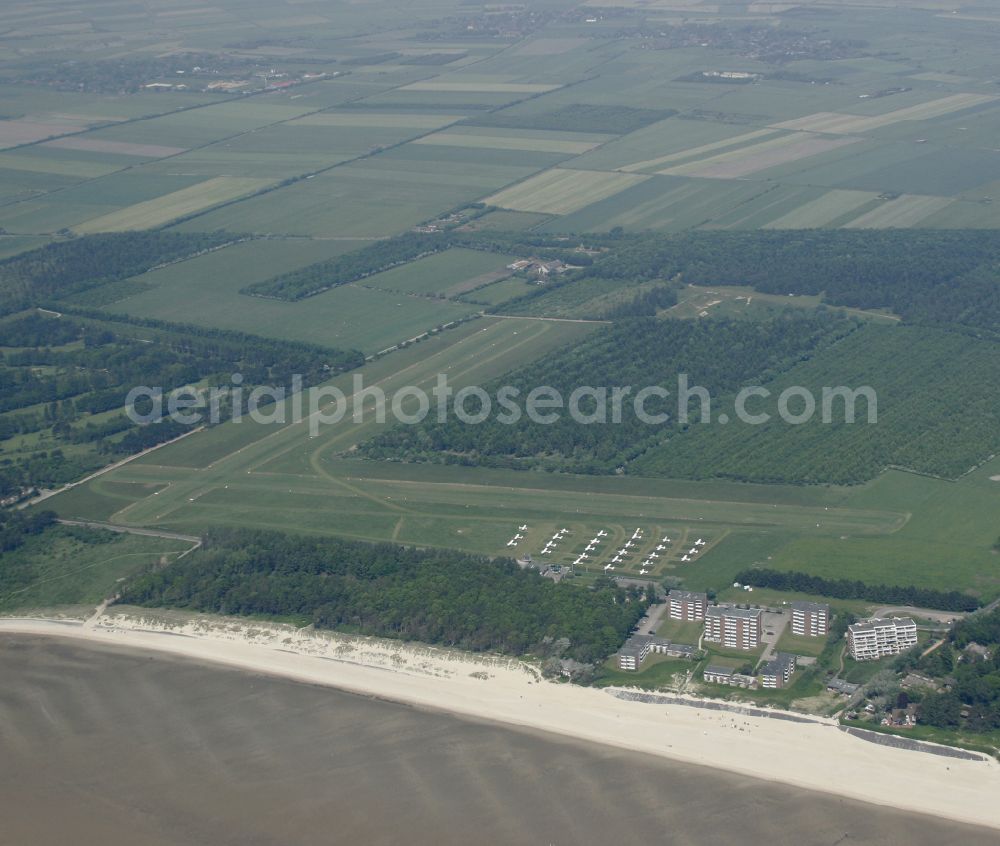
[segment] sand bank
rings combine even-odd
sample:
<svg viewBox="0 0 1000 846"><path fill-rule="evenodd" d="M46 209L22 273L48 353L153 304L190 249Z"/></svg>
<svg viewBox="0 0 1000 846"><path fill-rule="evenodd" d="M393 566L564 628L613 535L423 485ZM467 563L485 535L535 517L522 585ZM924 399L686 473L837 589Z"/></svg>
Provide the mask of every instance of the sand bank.
<svg viewBox="0 0 1000 846"><path fill-rule="evenodd" d="M298 630L291 627L177 613L115 608L83 623L33 619L0 618L0 633L48 635L166 652L195 659L516 726L522 726L839 795L868 802L1000 829L1000 763L960 760L871 744L840 731L834 721L797 722L679 705L622 700L605 691L546 681L531 667L519 661L377 639Z"/></svg>

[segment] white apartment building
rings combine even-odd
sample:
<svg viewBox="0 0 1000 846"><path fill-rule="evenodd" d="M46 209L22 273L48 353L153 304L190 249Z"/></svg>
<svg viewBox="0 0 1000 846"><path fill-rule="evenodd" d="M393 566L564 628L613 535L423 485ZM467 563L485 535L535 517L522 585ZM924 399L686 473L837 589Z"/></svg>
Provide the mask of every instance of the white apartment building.
<svg viewBox="0 0 1000 846"><path fill-rule="evenodd" d="M729 649L754 650L760 645L762 632L762 613L760 609L742 609L731 606L711 606L705 612L705 640L719 644Z"/></svg>
<svg viewBox="0 0 1000 846"><path fill-rule="evenodd" d="M917 645L917 630L915 622L910 618L874 618L848 627L848 646L851 657L858 661L873 660L889 655L897 654Z"/></svg>
<svg viewBox="0 0 1000 846"><path fill-rule="evenodd" d="M674 589L669 591L668 598L670 619L684 621L699 621L704 619L706 610L708 605L707 594Z"/></svg>
<svg viewBox="0 0 1000 846"><path fill-rule="evenodd" d="M826 636L829 630L830 614L830 605L803 601L796 601L791 603L792 616L791 627L793 635L816 637Z"/></svg>

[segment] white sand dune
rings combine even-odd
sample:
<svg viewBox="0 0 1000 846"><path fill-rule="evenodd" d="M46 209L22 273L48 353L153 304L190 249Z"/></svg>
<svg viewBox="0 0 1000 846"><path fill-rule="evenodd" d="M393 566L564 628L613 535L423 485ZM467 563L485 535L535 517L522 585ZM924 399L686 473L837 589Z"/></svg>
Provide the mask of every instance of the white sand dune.
<svg viewBox="0 0 1000 846"><path fill-rule="evenodd" d="M839 731L834 721L793 722L673 704L653 704L617 699L606 691L543 680L533 667L509 658L488 657L379 639L297 630L292 627L177 613L114 608L85 622L16 618L0 619L0 634L48 635L169 653L175 655L507 724L528 727L902 809L1000 829L1000 764L993 760L972 761L876 745Z"/></svg>

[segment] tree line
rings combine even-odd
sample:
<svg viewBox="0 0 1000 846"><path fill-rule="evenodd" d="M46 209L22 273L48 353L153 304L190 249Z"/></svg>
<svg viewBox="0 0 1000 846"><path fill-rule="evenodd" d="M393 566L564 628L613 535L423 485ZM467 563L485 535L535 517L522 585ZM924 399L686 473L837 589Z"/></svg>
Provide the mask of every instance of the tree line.
<svg viewBox="0 0 1000 846"><path fill-rule="evenodd" d="M976 597L957 591L943 591L910 585L906 586L867 583L859 580L829 579L799 571L781 571L765 568L741 570L733 579L738 582L756 587L818 595L839 599L856 599L902 606L911 606L957 612L974 611L981 603Z"/></svg>
<svg viewBox="0 0 1000 846"><path fill-rule="evenodd" d="M446 645L474 651L492 651L520 655L551 649L551 644L565 639L565 657L589 663L600 661L623 643L649 605L644 591L622 588L603 578L590 589L555 583L506 559L493 560L454 551L422 549L385 543L378 544L325 537L303 537L269 531L242 529L212 529L199 550L159 571L145 574L124 585L120 601L148 607L175 607L215 613L305 619L318 627Z"/></svg>

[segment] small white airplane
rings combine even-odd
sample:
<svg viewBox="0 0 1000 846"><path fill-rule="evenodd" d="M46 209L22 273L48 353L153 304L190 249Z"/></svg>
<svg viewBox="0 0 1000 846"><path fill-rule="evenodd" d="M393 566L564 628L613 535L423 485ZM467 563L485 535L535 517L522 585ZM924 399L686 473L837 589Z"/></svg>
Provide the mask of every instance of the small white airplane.
<svg viewBox="0 0 1000 846"><path fill-rule="evenodd" d="M610 563L605 565L604 570L605 571L612 569L612 565Z"/></svg>
<svg viewBox="0 0 1000 846"><path fill-rule="evenodd" d="M608 532L604 530L600 530L598 533L598 537L602 537L607 536Z"/></svg>
<svg viewBox="0 0 1000 846"><path fill-rule="evenodd" d="M512 540L507 542L507 546L510 547L516 546L516 542Z"/></svg>
<svg viewBox="0 0 1000 846"><path fill-rule="evenodd" d="M543 555L547 555L550 554L550 550L546 549L545 549L539 554Z"/></svg>
<svg viewBox="0 0 1000 846"><path fill-rule="evenodd" d="M660 545L657 545L656 550L657 552L661 552L666 549L666 546L662 544L658 544Z"/></svg>
<svg viewBox="0 0 1000 846"><path fill-rule="evenodd" d="M566 528L562 528L559 532L561 534L566 534L570 531Z"/></svg>
<svg viewBox="0 0 1000 846"><path fill-rule="evenodd" d="M689 555L694 555L698 553L697 547L692 547L688 552Z"/></svg>
<svg viewBox="0 0 1000 846"><path fill-rule="evenodd" d="M647 572L647 570L643 569L640 570L640 575L645 575Z"/></svg>
<svg viewBox="0 0 1000 846"><path fill-rule="evenodd" d="M706 543L703 539L699 538L695 541L695 546L704 546Z"/></svg>
<svg viewBox="0 0 1000 846"><path fill-rule="evenodd" d="M528 528L527 524L526 524L518 527L520 531L526 531Z"/></svg>
<svg viewBox="0 0 1000 846"><path fill-rule="evenodd" d="M517 534L516 534L514 538L515 540L519 540L523 538L523 535L519 533Z"/></svg>
<svg viewBox="0 0 1000 846"><path fill-rule="evenodd" d="M655 552L651 552L648 557L650 558L648 559L658 559L660 556L660 554Z"/></svg>
<svg viewBox="0 0 1000 846"><path fill-rule="evenodd" d="M689 556L688 555L684 555L681 559L682 562L687 562L691 560Z"/></svg>
<svg viewBox="0 0 1000 846"><path fill-rule="evenodd" d="M579 557L581 559L585 559L589 558L589 555L586 553L581 553Z"/></svg>
<svg viewBox="0 0 1000 846"><path fill-rule="evenodd" d="M661 542L664 543L668 543L670 542L670 538L668 536L664 536Z"/></svg>

